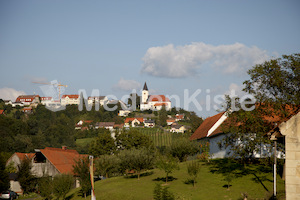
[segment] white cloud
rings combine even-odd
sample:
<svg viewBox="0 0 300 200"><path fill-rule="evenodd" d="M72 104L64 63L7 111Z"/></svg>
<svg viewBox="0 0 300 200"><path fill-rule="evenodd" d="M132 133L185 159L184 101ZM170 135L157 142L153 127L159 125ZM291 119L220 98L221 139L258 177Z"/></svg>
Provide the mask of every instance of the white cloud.
<svg viewBox="0 0 300 200"><path fill-rule="evenodd" d="M1 88L0 91L0 99L7 100L12 100L14 102L19 95L23 95L27 94L23 91L18 91L12 88L8 88L4 87L6 88Z"/></svg>
<svg viewBox="0 0 300 200"><path fill-rule="evenodd" d="M205 64L209 64L213 68L224 73L245 73L247 69L248 69L254 65L261 63L268 59L266 51L262 50L255 46L251 47L248 47L241 43L237 43L230 45L223 45L215 46L201 42L197 43L193 43L189 45L175 47L171 44L164 46L149 48L143 58L143 64L141 72L149 74L153 76L177 78L186 77L197 74L199 69Z"/></svg>
<svg viewBox="0 0 300 200"><path fill-rule="evenodd" d="M118 81L118 83L113 86L113 89L118 90L126 91L130 91L134 89L137 90L140 88L141 88L141 84L138 82L134 80L126 80L122 78Z"/></svg>

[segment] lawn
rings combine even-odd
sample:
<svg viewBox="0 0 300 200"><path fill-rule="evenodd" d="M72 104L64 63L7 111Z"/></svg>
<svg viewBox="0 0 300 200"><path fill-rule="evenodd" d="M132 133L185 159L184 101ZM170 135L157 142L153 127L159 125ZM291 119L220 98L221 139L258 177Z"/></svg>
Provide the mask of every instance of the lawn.
<svg viewBox="0 0 300 200"><path fill-rule="evenodd" d="M170 181L167 186L165 186L164 177L164 173L158 169L154 169L146 172L140 179L129 177L115 177L100 181L95 182L95 192L97 199L106 200L117 199L126 200L149 200L153 199L153 190L156 183L162 184L165 187L169 187L169 190L179 199L197 200L202 199L242 199L241 193L248 193L248 199L264 199L267 193L272 193L272 174L271 167L267 167L262 165L249 165L244 168L240 165L235 163L228 163L223 160L216 160L209 163L201 162L201 169L197 179L196 187L189 183L189 177L187 171L186 163L180 163L180 170L176 171L169 176ZM230 173L234 178L230 183L229 189L227 189L227 183L224 179L224 174ZM70 198L76 200L82 200L85 198L78 196L78 188L72 191ZM277 186L277 191L284 191L284 182L278 175Z"/></svg>
<svg viewBox="0 0 300 200"><path fill-rule="evenodd" d="M76 139L76 145L82 146L83 147L87 145L96 138L83 138L81 139Z"/></svg>

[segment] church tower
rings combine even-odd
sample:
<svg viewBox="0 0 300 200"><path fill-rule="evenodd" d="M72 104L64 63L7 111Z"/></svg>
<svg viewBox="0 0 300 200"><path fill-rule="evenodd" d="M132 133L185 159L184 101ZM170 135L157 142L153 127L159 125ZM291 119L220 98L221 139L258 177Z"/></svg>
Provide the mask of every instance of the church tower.
<svg viewBox="0 0 300 200"><path fill-rule="evenodd" d="M145 103L143 104L147 103L148 98L149 94L146 82L145 82L142 92L142 102L140 103Z"/></svg>

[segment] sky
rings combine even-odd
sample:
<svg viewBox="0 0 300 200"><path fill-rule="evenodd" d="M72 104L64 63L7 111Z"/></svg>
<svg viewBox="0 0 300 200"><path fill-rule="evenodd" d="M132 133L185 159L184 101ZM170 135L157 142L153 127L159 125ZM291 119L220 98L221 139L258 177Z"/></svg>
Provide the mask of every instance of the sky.
<svg viewBox="0 0 300 200"><path fill-rule="evenodd" d="M59 82L68 86L62 94L77 94L80 89L85 91L89 97L94 89L111 98L125 99L125 95L135 91L140 94L145 81L151 94L163 94L169 96L173 106L178 106L194 112L204 118L218 113L220 106L215 99L234 90L236 94L243 96L243 82L248 79L247 70L270 59L300 52L300 2L296 0L278 0L200 1L159 0L145 1L139 0L135 1L57 0L46 1L32 0L12 0L8 1L0 1L0 98L14 100L20 94L36 94L46 96L41 86L46 86L32 82L49 83Z"/></svg>

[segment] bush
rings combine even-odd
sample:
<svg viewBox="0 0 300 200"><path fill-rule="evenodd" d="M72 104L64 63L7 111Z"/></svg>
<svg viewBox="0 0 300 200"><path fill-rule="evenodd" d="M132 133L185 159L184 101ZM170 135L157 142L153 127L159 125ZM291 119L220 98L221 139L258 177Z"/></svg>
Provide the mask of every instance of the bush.
<svg viewBox="0 0 300 200"><path fill-rule="evenodd" d="M173 194L169 191L168 192L168 187L161 188L163 187L159 184L156 184L155 188L154 189L154 200L173 200L175 199Z"/></svg>
<svg viewBox="0 0 300 200"><path fill-rule="evenodd" d="M188 138L182 137L175 140L173 140L169 150L169 152L173 157L178 158L180 162L186 161L188 156L196 154L199 150L198 144L195 142L191 142Z"/></svg>
<svg viewBox="0 0 300 200"><path fill-rule="evenodd" d="M195 187L195 184L197 176L200 171L200 163L196 161L193 161L187 164L187 166L188 173L191 177L193 182L193 187Z"/></svg>
<svg viewBox="0 0 300 200"><path fill-rule="evenodd" d="M73 176L68 174L62 174L55 176L53 180L53 192L59 200L60 197L62 197L62 199L65 199L67 193L70 191L73 184L74 183Z"/></svg>

